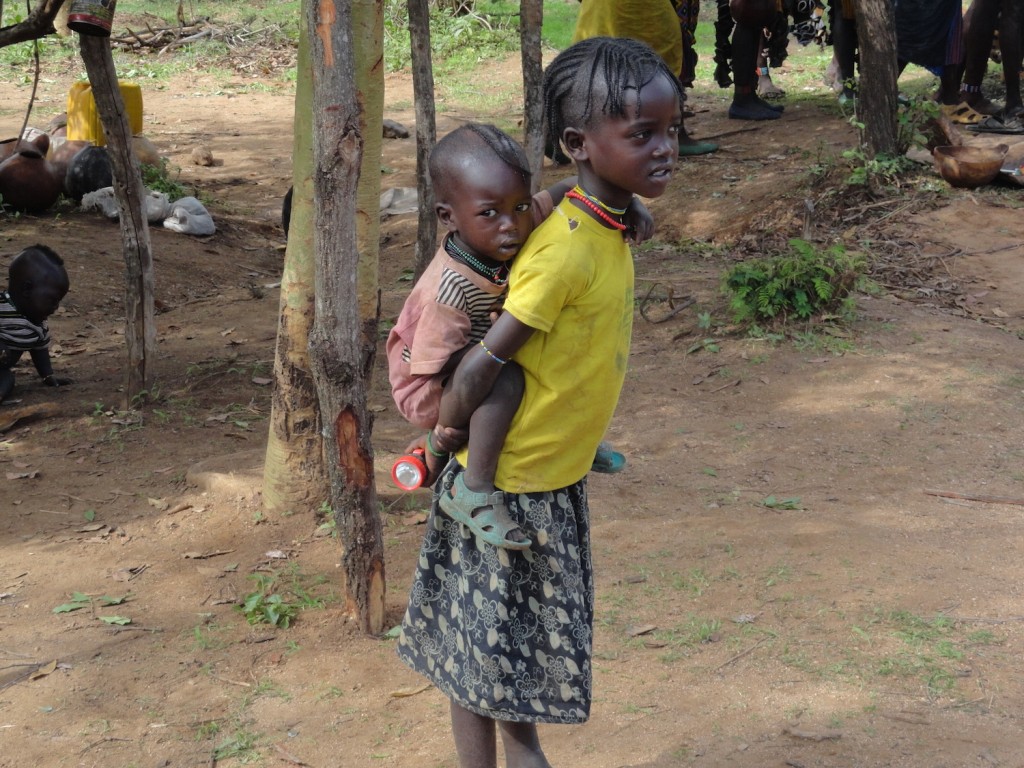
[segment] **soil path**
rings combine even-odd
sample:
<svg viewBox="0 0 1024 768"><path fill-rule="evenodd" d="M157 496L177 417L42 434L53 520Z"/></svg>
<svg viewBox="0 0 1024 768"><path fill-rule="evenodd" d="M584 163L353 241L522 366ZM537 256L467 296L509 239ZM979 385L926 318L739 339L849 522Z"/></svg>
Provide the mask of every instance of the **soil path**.
<svg viewBox="0 0 1024 768"><path fill-rule="evenodd" d="M799 102L770 126L730 123L718 92L697 91L694 134L720 137L720 153L681 161L671 192L653 204L659 239L636 253L638 292L653 320L669 314L671 301L693 295L697 305L657 324L637 315L631 369L610 437L630 458L624 474L591 479L597 582L595 706L588 726L543 730L549 757L558 766L911 766L1024 765L1024 566L1021 561L1024 490L1024 225L1019 188L948 192L937 176L907 187L905 198L879 206L855 202L840 216L804 214L821 190L809 184L808 169L856 139L828 96ZM73 291L52 322L56 368L76 381L58 392L38 387L29 368L20 370L16 407L55 403L59 416L17 424L0 437L0 766L209 766L252 762L318 766L456 766L444 699L396 661L391 640L362 637L348 623L336 592L338 544L320 528L315 508L267 517L258 501L284 243L278 209L290 175L292 95L196 77L145 90L146 133L211 203L219 233L203 240L153 229L159 313L158 406L139 415L117 411L124 362L122 264L116 226L79 212L2 219L2 270L24 245L45 241L66 257ZM757 339L730 332L719 276L735 260L804 233L891 257L878 295L859 295L857 319L841 330ZM383 473L410 433L394 412L379 365L373 402L387 549L389 619L399 619L421 531L423 496L395 496ZM407 291L416 216L386 219L380 268L385 320L395 317ZM275 590L309 606L287 631L247 624L235 606L258 586L255 577L275 578ZM411 140L384 142L385 186L413 186ZM17 131L26 88L0 83L0 135ZM44 83L39 122L59 111L70 81ZM388 76L388 103L411 104L408 77ZM515 61L481 72L494 82L518 76ZM218 164L194 167L190 152L202 143ZM412 112L395 107L387 115L412 127ZM441 129L472 115L445 114Z"/></svg>

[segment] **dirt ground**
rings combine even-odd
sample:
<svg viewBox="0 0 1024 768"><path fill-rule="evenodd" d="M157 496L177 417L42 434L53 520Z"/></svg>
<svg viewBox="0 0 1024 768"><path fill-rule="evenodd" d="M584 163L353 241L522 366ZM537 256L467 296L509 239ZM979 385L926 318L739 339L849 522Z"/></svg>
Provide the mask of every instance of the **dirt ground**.
<svg viewBox="0 0 1024 768"><path fill-rule="evenodd" d="M723 144L715 155L681 160L669 194L650 204L660 227L656 242L636 252L638 312L631 368L610 436L630 457L624 474L590 479L597 581L595 700L590 724L541 730L553 766L917 767L1024 766L1024 533L1024 243L1023 190L1005 185L958 192L928 174L891 200L856 197L837 213L808 172L857 139L826 90L793 104L774 125L728 122L722 91L697 88L689 130ZM15 405L55 403L60 414L0 433L0 766L200 766L241 764L331 766L456 766L444 699L396 660L393 640L362 636L346 620L337 593L339 547L313 509L264 515L259 496L284 243L278 209L290 175L292 95L285 89L251 89L251 79L219 84L196 74L144 90L146 134L208 199L219 231L201 240L153 228L159 329L158 404L134 415L118 410L124 367L122 258L116 225L72 210L2 219L0 269L25 245L44 241L66 257L72 290L53 322L55 369L76 382L58 391L41 388L29 368L21 370ZM857 319L841 329L754 339L732 331L718 279L726 265L800 234L825 243L836 237L879 258L878 292L857 296ZM400 618L422 529L423 496L397 496L383 474L410 434L390 402L380 353L372 402L386 543L389 623ZM408 287L416 215L385 219L381 260L384 321L395 318ZM288 630L248 624L235 606L257 587L253 575L275 579L275 590L307 605ZM384 187L413 186L413 140L386 140ZM33 123L61 111L72 73L46 73ZM29 88L0 83L0 134L14 136ZM388 116L413 127L408 76L387 76ZM481 71L481 82L519 77L514 61ZM193 166L190 152L201 143L212 150L216 166ZM440 130L469 118L508 119L448 109ZM670 297L697 301L673 316Z"/></svg>

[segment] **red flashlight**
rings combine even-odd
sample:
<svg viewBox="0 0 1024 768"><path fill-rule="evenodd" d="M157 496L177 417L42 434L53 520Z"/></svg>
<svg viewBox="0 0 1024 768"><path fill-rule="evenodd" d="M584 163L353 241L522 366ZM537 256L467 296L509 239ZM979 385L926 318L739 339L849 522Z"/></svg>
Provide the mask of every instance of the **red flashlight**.
<svg viewBox="0 0 1024 768"><path fill-rule="evenodd" d="M427 476L427 470L425 462L425 453L423 449L417 448L410 453L399 457L393 465L391 474L393 482L401 489L405 491L411 491L421 488Z"/></svg>

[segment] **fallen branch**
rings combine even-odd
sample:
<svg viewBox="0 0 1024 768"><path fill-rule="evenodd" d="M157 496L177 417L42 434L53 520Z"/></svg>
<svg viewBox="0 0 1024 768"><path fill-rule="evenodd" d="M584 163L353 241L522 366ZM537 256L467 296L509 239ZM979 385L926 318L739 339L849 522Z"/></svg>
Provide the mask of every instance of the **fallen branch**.
<svg viewBox="0 0 1024 768"><path fill-rule="evenodd" d="M751 653L769 640L774 638L770 636L766 636L749 648L735 655L715 668L714 672L718 672Z"/></svg>
<svg viewBox="0 0 1024 768"><path fill-rule="evenodd" d="M796 738L818 742L828 740L837 740L841 738L841 732L836 730L816 731L809 731L793 727L783 728L783 732Z"/></svg>
<svg viewBox="0 0 1024 768"><path fill-rule="evenodd" d="M665 322L678 314L687 308L695 304L696 300L694 296L687 296L678 304L676 304L673 288L669 285L667 300L671 310L663 317L654 319L647 314L647 306L653 300L658 300L652 298L655 289L659 283L654 283L649 288L645 295L639 304L639 312L644 319L653 324L657 324Z"/></svg>
<svg viewBox="0 0 1024 768"><path fill-rule="evenodd" d="M737 129L718 133L702 137L701 141L708 141L734 135L757 130L759 126L752 126L750 127Z"/></svg>
<svg viewBox="0 0 1024 768"><path fill-rule="evenodd" d="M158 51L158 55L162 55L171 49L182 46L206 37L213 37L213 30L207 29L193 35L173 41L169 43Z"/></svg>
<svg viewBox="0 0 1024 768"><path fill-rule="evenodd" d="M1011 497L997 496L978 494L962 494L957 492L925 489L924 494L947 498L960 499L985 503L1006 504L1019 505L1024 506L1024 499Z"/></svg>

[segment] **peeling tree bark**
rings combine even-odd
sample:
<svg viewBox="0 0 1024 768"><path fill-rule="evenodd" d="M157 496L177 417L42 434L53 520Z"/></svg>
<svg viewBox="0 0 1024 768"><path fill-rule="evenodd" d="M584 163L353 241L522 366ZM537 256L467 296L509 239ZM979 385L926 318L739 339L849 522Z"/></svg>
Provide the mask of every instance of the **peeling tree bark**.
<svg viewBox="0 0 1024 768"><path fill-rule="evenodd" d="M308 27L301 24L298 58L293 139L293 196L290 227L282 277L270 423L264 471L263 496L264 508L271 512L293 512L316 509L322 502L329 501L329 487L324 457L318 401L309 358L308 341L314 315L315 253L313 231L313 80Z"/></svg>
<svg viewBox="0 0 1024 768"><path fill-rule="evenodd" d="M131 406L135 398L148 390L151 377L148 364L155 360L156 340L154 304L154 279L151 246L147 219L143 212L143 186L138 162L132 150L132 135L107 37L80 35L81 54L87 70L98 113L102 122L112 169L115 196L120 214L120 227L126 267L126 284L125 303L126 317L125 334L128 356L126 380L126 406Z"/></svg>
<svg viewBox="0 0 1024 768"><path fill-rule="evenodd" d="M376 497L371 433L372 420L365 403L376 351L379 302L375 277L379 244L379 167L383 88L382 21L380 5L372 0L307 0L303 7L310 34L313 81L313 147L316 273L314 322L309 339L310 360L319 401L331 502L344 551L342 560L348 604L364 632L380 633L384 619L384 570L382 528ZM368 171L359 175L365 159Z"/></svg>

